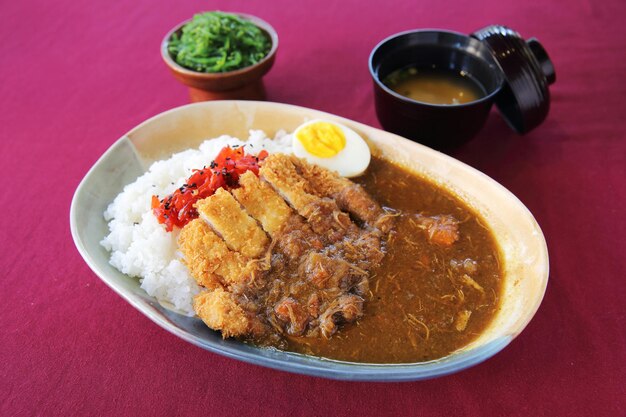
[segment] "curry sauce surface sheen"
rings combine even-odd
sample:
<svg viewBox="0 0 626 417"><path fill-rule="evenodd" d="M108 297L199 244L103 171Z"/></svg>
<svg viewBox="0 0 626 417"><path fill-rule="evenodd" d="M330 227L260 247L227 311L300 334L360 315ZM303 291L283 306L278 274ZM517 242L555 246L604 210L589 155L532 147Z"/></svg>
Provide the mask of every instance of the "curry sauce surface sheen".
<svg viewBox="0 0 626 417"><path fill-rule="evenodd" d="M367 172L357 180L381 205L399 211L395 228L387 244L387 253L379 267L372 271L369 296L365 300L364 316L355 323L345 326L330 338L288 337L286 350L345 361L377 363L405 363L427 361L442 357L469 343L483 331L498 310L502 276L498 249L491 232L482 225L478 216L459 199L446 190L395 165L379 158L373 158ZM443 216L451 216L458 221L459 240L447 248L433 243L425 229L416 219L420 216Z"/></svg>

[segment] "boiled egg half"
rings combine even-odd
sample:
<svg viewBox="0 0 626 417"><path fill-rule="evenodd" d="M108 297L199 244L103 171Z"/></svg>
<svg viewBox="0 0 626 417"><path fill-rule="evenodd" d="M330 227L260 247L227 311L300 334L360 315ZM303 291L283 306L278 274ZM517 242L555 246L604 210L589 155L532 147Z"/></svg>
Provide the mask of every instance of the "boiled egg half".
<svg viewBox="0 0 626 417"><path fill-rule="evenodd" d="M292 144L294 154L298 157L306 159L310 163L338 172L342 177L354 177L363 173L369 165L371 157L370 149L362 137L351 129L338 123L325 120L315 119L302 124L294 131Z"/></svg>

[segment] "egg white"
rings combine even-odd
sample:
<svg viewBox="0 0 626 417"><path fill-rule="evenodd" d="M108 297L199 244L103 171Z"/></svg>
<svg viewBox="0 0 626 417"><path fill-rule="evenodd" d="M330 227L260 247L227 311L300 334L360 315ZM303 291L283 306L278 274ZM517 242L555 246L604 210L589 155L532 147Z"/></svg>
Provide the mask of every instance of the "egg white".
<svg viewBox="0 0 626 417"><path fill-rule="evenodd" d="M360 175L368 168L371 158L371 153L367 144L361 136L351 129L344 125L326 120L315 119L307 122L301 125L294 131L292 143L293 151L296 156L304 159L311 163L336 172L343 177L355 177ZM333 157L325 158L318 157L309 153L297 138L297 134L302 128L318 122L323 122L331 124L342 130L346 140L345 147Z"/></svg>

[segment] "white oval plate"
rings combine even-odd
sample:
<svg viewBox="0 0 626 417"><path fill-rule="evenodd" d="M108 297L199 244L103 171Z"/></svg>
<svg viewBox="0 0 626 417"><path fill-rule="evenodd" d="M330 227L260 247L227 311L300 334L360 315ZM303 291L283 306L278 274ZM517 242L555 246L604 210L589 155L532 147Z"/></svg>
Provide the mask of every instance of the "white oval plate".
<svg viewBox="0 0 626 417"><path fill-rule="evenodd" d="M186 105L160 114L137 126L113 144L89 171L75 192L70 211L71 232L77 248L88 265L108 286L158 325L185 340L206 349L232 358L281 370L338 379L387 381L418 380L449 374L479 363L497 353L522 331L537 311L546 289L549 268L546 242L538 225L530 212L513 194L484 174L448 156L393 134L323 112L279 103L240 101L217 101ZM375 155L383 156L451 190L479 212L496 237L504 260L504 280L500 311L482 335L472 343L442 359L414 364L364 364L338 361L269 349L258 348L232 340L223 340L220 334L207 328L199 319L187 317L162 306L139 287L138 279L123 274L109 264L109 254L99 243L109 231L103 216L104 210L123 188L145 172L153 161L169 157L172 153L199 146L203 140L226 134L246 139L249 129L262 129L271 137L279 130L293 131L301 123L314 118L331 119L349 126L365 138Z"/></svg>

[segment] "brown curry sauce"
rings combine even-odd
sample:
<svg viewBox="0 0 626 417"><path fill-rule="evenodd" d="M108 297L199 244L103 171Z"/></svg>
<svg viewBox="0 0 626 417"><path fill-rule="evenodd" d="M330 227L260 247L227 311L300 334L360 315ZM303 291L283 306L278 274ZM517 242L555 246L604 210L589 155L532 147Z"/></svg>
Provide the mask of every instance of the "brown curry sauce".
<svg viewBox="0 0 626 417"><path fill-rule="evenodd" d="M405 363L427 361L445 356L471 342L484 330L498 310L502 276L499 250L491 233L481 222L477 214L452 193L385 160L373 158L366 174L356 179L379 203L401 213L387 245L387 253L380 266L371 272L369 296L365 300L364 316L355 323L347 325L330 338L288 337L286 350L345 361L377 363ZM450 215L459 221L460 239L449 247L441 247L430 242L427 234L414 219L421 214L426 216Z"/></svg>

